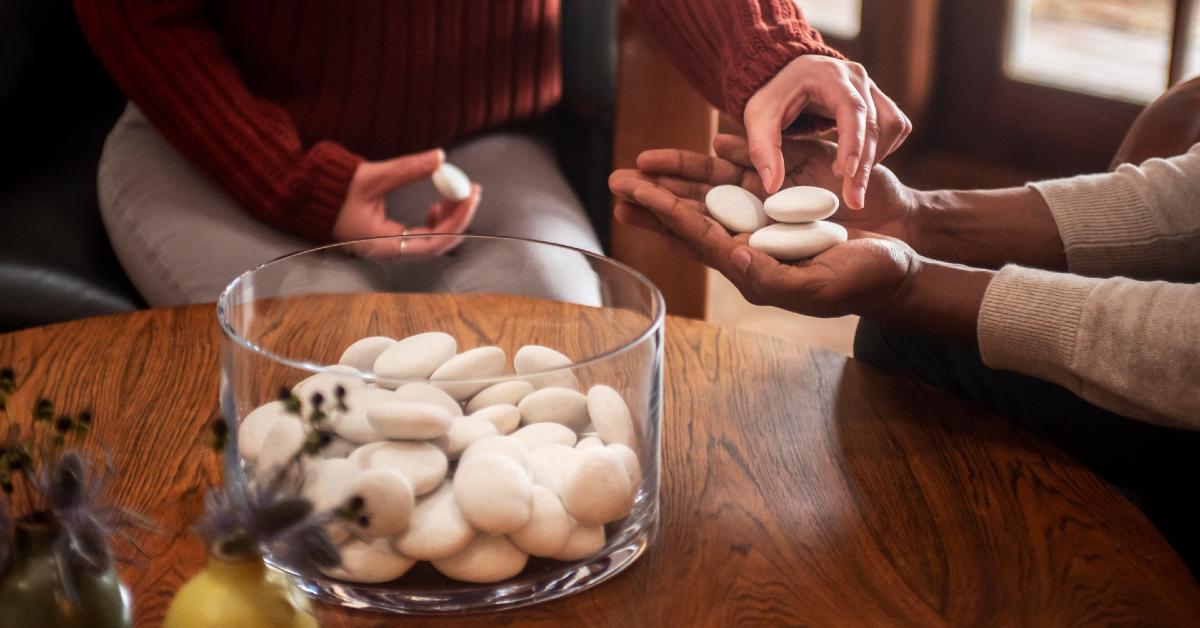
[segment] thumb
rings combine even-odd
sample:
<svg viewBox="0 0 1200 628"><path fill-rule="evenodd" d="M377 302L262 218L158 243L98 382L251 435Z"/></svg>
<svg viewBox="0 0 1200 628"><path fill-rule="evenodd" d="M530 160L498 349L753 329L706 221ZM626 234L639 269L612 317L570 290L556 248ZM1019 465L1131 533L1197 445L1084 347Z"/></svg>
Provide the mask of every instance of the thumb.
<svg viewBox="0 0 1200 628"><path fill-rule="evenodd" d="M435 149L376 162L375 175L371 182L372 192L376 194L383 194L396 188L430 176L445 161L445 154L441 148Z"/></svg>

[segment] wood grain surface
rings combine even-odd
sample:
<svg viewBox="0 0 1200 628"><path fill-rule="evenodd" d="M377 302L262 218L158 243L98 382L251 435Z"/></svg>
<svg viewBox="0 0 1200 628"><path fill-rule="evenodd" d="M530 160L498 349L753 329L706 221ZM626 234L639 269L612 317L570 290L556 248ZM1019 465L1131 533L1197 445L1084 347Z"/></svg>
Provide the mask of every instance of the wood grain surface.
<svg viewBox="0 0 1200 628"><path fill-rule="evenodd" d="M1200 617L1200 588L1159 534L1135 508L1088 471L1047 445L942 393L832 354L682 319L670 319L667 326L661 532L655 545L628 571L588 592L541 606L496 614L408 619L323 607L318 610L323 626L480 625L728 626L733 625L1191 625ZM104 444L115 470L102 499L146 513L160 526L160 534L134 533L137 547L117 546L131 560L121 571L134 593L138 626L158 626L173 592L203 564L203 549L188 527L200 512L204 490L220 480L218 459L204 447L207 422L217 414L219 333L211 305L86 320L0 335L0 365L13 365L24 386L10 403L12 417L24 422L38 394L52 396L68 410L94 409L96 442Z"/></svg>

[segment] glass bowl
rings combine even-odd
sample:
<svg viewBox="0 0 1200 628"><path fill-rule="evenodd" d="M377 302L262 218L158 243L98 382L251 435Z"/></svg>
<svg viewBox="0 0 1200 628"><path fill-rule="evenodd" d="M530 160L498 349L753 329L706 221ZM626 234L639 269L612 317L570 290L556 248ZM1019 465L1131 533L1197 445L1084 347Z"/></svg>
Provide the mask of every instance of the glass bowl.
<svg viewBox="0 0 1200 628"><path fill-rule="evenodd" d="M481 346L497 346L506 353L504 373L469 379L437 380L437 386L460 393L522 378L539 387L574 379L581 394L602 383L617 391L629 408L634 436L630 443L641 469L629 515L604 525L604 549L583 559L568 561L531 557L519 574L499 582L472 583L449 579L428 562L417 562L407 573L387 583L364 584L296 570L281 557L267 556L268 563L292 575L302 589L319 599L351 607L405 613L484 611L523 606L580 592L612 577L633 563L655 538L659 515L660 433L664 306L661 294L643 275L613 260L574 248L530 240L484 236L398 236L325 246L279 258L238 276L219 297L217 312L223 334L221 405L233 441L227 461L227 480L235 490L243 486L254 465L237 453L253 439L238 445L239 428L253 410L279 399L282 391L338 363L347 347L361 338L382 336L398 340L425 332L442 331L456 338L458 352ZM573 363L530 375L528 368L519 376L514 373L513 355L524 345L544 345L565 354ZM385 377L368 369L352 376L354 387L394 389L429 379ZM312 453L312 458L344 454L361 444L338 438L342 453ZM304 455L298 465L320 465ZM447 474L452 476L457 463L450 461ZM594 424L578 430L586 437Z"/></svg>

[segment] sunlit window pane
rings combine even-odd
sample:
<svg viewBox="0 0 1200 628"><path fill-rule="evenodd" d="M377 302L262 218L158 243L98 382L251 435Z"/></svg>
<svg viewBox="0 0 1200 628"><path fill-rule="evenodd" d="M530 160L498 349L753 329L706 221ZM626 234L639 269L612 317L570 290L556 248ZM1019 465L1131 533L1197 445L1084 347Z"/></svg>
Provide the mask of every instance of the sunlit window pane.
<svg viewBox="0 0 1200 628"><path fill-rule="evenodd" d="M1192 14L1192 19L1187 31L1189 40L1184 60L1181 80L1189 79L1200 75L1200 9L1198 9Z"/></svg>
<svg viewBox="0 0 1200 628"><path fill-rule="evenodd" d="M824 35L845 39L853 39L859 34L861 27L861 0L796 0L809 23Z"/></svg>
<svg viewBox="0 0 1200 628"><path fill-rule="evenodd" d="M1173 0L1014 0L1007 71L1016 79L1138 102L1149 102L1166 88L1169 64Z"/></svg>

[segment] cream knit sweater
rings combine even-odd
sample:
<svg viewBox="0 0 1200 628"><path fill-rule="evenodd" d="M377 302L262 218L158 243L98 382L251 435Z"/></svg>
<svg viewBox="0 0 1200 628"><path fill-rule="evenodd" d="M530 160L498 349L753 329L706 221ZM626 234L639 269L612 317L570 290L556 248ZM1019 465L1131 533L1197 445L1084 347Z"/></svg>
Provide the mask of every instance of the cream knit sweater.
<svg viewBox="0 0 1200 628"><path fill-rule="evenodd" d="M1048 272L1011 265L1004 267L987 288L978 320L978 337L984 363L993 368L1012 370L1060 384L1098 406L1123 415L1168 426L1200 430L1200 283L1200 215L1200 147L1199 143L1186 154L1167 159L1151 159L1139 166L1123 165L1116 172L1031 184L1048 202L1064 243L1070 274Z"/></svg>

